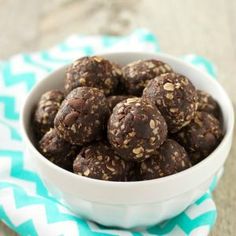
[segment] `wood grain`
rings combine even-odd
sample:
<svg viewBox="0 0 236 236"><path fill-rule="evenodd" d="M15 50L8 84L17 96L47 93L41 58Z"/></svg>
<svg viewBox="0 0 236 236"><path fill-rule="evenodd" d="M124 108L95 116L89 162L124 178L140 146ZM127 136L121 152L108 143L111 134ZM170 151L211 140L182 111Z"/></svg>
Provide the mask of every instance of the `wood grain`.
<svg viewBox="0 0 236 236"><path fill-rule="evenodd" d="M170 0L166 1L160 0L109 0L53 0L49 1L45 0L40 1L36 0L25 0L23 5L21 0L0 0L0 56L1 60L8 58L10 55L24 51L25 52L47 48L60 41L69 35L75 33L94 34L98 33L117 34L124 34L129 32L136 27L146 27L153 31L158 37L163 51L175 55L181 55L190 53L194 53L205 56L214 62L218 69L218 78L229 94L235 106L236 102L236 81L235 77L236 73L236 1L232 0L225 1L223 0ZM214 195L218 210L218 216L217 223L210 236L220 236L224 235L231 236L235 235L236 231L236 219L235 215L236 209L236 185L232 183L236 178L236 160L234 157L236 153L236 143L234 138L233 147L230 156L226 164L225 173ZM16 235L8 230L1 223L0 228L4 233L0 233L0 235Z"/></svg>

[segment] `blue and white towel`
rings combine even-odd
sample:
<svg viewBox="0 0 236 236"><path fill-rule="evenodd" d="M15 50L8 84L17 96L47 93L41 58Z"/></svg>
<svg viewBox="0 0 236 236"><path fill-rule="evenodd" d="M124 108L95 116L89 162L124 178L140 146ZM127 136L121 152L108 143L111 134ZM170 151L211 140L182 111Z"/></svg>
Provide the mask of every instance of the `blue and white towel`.
<svg viewBox="0 0 236 236"><path fill-rule="evenodd" d="M44 236L64 235L67 236L124 236L131 235L135 236L150 235L199 235L203 236L208 234L216 219L216 208L211 193L217 182L217 176L213 182L212 187L203 196L182 213L178 216L154 227L150 227L141 232L106 228L77 217L55 199L51 196L40 177L28 164L25 160L26 159L19 127L19 112L24 98L29 91L35 84L39 80L57 68L78 58L84 55L91 55L111 51L143 51L156 52L160 50L157 40L153 34L146 30L140 29L127 36L88 36L74 35L70 37L63 42L48 50L30 54L21 54L13 56L7 61L0 62L0 219L12 229L21 235ZM195 55L187 55L182 58L214 76L215 76L215 68L210 62L203 58Z"/></svg>

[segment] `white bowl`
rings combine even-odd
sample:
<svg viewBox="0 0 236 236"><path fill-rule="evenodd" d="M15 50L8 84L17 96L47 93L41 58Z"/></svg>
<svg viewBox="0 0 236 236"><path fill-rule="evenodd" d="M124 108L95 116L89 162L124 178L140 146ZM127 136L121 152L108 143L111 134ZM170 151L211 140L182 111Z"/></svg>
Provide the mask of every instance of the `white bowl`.
<svg viewBox="0 0 236 236"><path fill-rule="evenodd" d="M76 175L65 170L53 164L40 154L34 146L31 128L31 116L32 110L42 93L51 89L63 88L63 83L66 67L62 67L39 82L32 90L28 96L22 110L21 119L21 124L23 132L23 136L29 156L51 192L57 196L61 197L73 212L80 216L107 226L116 226L124 228L153 225L167 219L175 216L179 214L202 195L208 188L214 176L223 165L227 157L231 147L234 122L234 117L233 108L229 98L222 87L213 79L207 74L200 71L193 66L181 60L165 54L159 54L139 53L113 53L101 55L119 64L124 65L135 60L152 58L161 60L169 64L176 71L188 77L196 87L209 93L217 100L220 105L223 115L225 135L221 143L208 157L198 164L182 172L169 176L158 179L136 182L111 182L98 180Z"/></svg>

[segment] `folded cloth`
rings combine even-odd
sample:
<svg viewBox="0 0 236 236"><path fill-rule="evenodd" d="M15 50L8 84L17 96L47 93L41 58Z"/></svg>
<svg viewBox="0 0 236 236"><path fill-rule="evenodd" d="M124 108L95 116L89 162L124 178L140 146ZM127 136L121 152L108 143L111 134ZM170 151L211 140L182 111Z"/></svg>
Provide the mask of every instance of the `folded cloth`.
<svg viewBox="0 0 236 236"><path fill-rule="evenodd" d="M62 235L75 236L73 235L91 236L134 235L132 236L149 235L207 235L214 224L216 220L216 208L211 193L218 180L218 176L216 176L210 189L199 199L178 216L163 223L146 229L141 231L113 229L100 226L96 224L77 217L58 200L51 196L40 177L26 161L26 157L19 128L19 111L25 97L34 84L49 73L59 67L75 59L85 55L91 55L111 51L140 51L159 52L159 47L158 42L154 35L148 31L143 29L139 29L127 36L88 36L74 35L68 38L63 42L48 50L30 54L22 54L16 55L4 62L0 62L0 173L0 219L12 229L21 235L47 235L51 236L58 235ZM215 76L215 68L209 61L202 57L194 55L187 55L182 58L214 76Z"/></svg>

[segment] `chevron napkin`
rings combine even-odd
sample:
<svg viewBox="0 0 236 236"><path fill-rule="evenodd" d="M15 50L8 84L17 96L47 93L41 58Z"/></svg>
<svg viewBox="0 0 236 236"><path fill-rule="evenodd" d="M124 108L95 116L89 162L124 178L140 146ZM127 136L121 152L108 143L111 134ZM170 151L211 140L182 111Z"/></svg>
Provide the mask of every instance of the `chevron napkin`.
<svg viewBox="0 0 236 236"><path fill-rule="evenodd" d="M131 235L135 236L154 235L199 235L203 236L208 234L216 219L216 208L211 193L218 180L216 176L209 191L178 216L163 223L146 229L142 231L131 231L106 228L77 217L71 212L49 193L40 177L29 165L25 160L26 158L21 137L19 130L19 111L25 96L34 85L39 80L57 68L75 59L84 55L90 55L108 51L159 51L158 42L154 35L148 31L143 29L139 29L127 36L89 36L73 35L60 44L48 50L30 54L22 54L16 55L4 62L0 62L0 219L12 229L21 235L47 235L52 236L56 235L75 236L126 236ZM215 68L210 62L203 58L195 55L187 55L182 58L214 76L215 76Z"/></svg>

